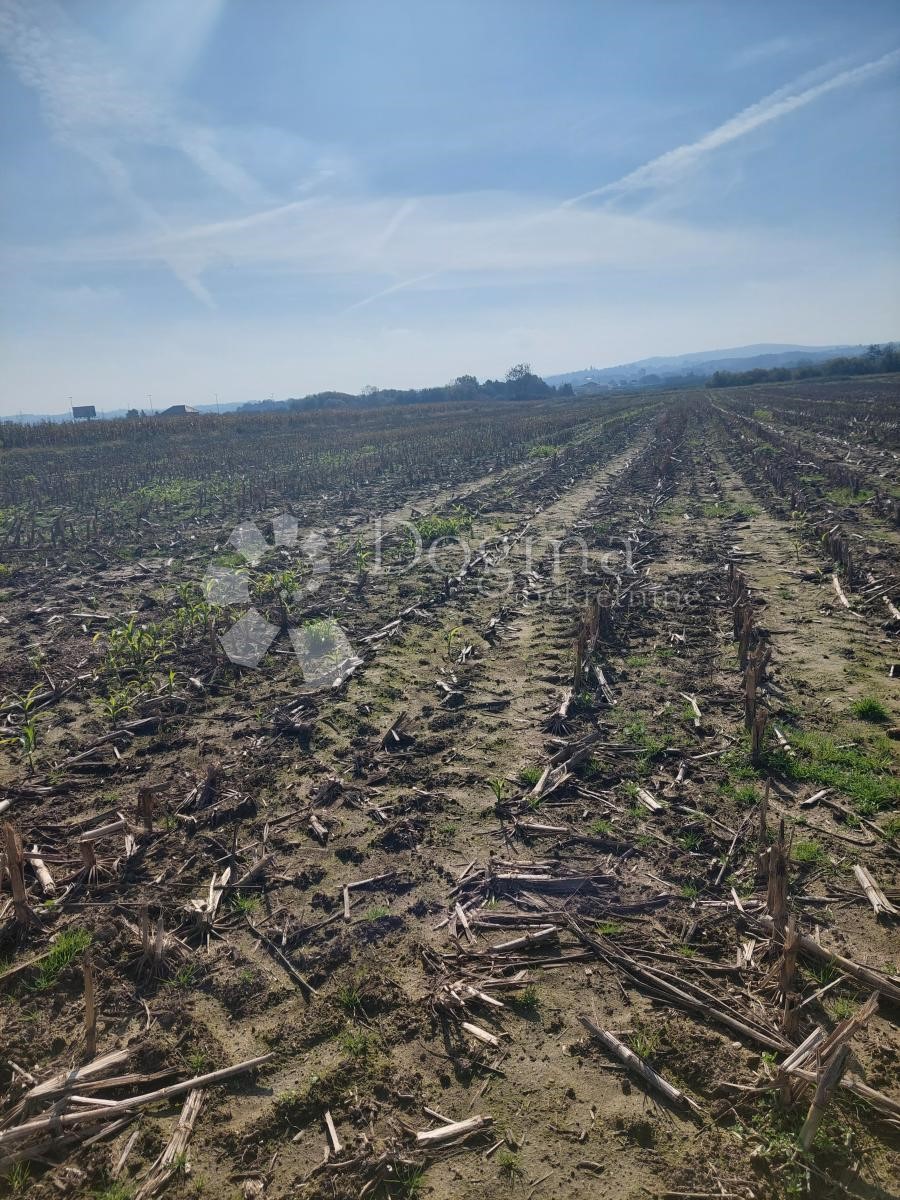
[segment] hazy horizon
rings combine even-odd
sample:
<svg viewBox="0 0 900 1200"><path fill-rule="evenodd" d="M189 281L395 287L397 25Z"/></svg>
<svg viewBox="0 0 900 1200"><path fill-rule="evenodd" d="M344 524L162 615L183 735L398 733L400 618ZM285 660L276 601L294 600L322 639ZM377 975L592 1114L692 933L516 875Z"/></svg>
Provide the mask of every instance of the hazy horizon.
<svg viewBox="0 0 900 1200"><path fill-rule="evenodd" d="M11 117L2 132L4 288L0 414L62 412L71 401L109 408L202 404L334 390L435 385L464 372L496 377L523 358L542 376L756 342L823 345L887 341L900 326L899 125L900 11L890 3L683 4L492 3L267 4L265 9L218 0L138 0L126 6L107 0L0 0L0 98Z"/></svg>

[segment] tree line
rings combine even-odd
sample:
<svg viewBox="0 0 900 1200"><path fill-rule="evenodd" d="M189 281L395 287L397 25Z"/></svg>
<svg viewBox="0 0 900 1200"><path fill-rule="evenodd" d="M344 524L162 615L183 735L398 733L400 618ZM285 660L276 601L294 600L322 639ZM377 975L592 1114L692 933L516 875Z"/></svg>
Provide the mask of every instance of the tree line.
<svg viewBox="0 0 900 1200"><path fill-rule="evenodd" d="M472 374L462 374L446 385L414 389L379 388L370 385L357 394L329 391L289 399L284 402L266 402L244 406L255 409L274 407L302 410L339 406L370 407L389 405L413 405L459 401L492 400L526 400L557 396L570 396L574 394L570 383L554 388L533 372L530 363L519 363L509 369L503 380L487 379L481 382Z"/></svg>
<svg viewBox="0 0 900 1200"><path fill-rule="evenodd" d="M862 356L839 356L816 363L809 363L794 367L758 368L742 371L716 371L707 382L712 387L732 387L760 383L890 373L900 371L900 351L893 342L884 346L870 345Z"/></svg>

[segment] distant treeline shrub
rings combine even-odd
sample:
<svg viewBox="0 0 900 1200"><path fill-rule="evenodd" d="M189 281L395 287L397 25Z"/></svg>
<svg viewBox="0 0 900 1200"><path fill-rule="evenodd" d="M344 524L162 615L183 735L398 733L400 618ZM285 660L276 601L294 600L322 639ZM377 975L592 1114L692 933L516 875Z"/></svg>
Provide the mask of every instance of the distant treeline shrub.
<svg viewBox="0 0 900 1200"><path fill-rule="evenodd" d="M840 356L817 363L805 364L794 368L780 367L769 369L757 368L745 371L717 371L710 378L709 385L713 387L732 387L752 384L820 378L882 374L900 371L900 350L892 343L885 346L871 345L863 356Z"/></svg>
<svg viewBox="0 0 900 1200"><path fill-rule="evenodd" d="M568 383L555 388L533 373L529 364L521 363L510 369L504 380L486 380L481 382L473 375L462 375L446 385L418 389L366 388L358 395L330 391L287 400L287 408L295 410L305 410L330 407L371 407L387 405L414 405L479 400L526 400L573 395L573 389Z"/></svg>

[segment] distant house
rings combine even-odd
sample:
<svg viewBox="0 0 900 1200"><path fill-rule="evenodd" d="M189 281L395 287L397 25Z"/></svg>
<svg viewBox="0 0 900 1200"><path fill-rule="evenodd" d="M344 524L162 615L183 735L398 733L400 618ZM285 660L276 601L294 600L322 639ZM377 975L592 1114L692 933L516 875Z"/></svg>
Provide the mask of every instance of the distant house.
<svg viewBox="0 0 900 1200"><path fill-rule="evenodd" d="M77 421L80 420L91 420L96 418L96 407L93 405L84 405L80 406L72 406L73 419Z"/></svg>
<svg viewBox="0 0 900 1200"><path fill-rule="evenodd" d="M198 409L182 404L176 404L161 411L158 415L163 416L189 415L198 414Z"/></svg>

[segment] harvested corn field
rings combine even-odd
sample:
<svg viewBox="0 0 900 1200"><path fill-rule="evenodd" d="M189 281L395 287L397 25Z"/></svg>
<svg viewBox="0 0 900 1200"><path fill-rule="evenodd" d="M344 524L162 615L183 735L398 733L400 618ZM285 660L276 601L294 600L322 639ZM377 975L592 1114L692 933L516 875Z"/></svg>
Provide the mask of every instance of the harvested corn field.
<svg viewBox="0 0 900 1200"><path fill-rule="evenodd" d="M409 1197L886 1196L898 1191L900 978L897 974L900 688L900 395L895 382L872 379L489 405L131 421L83 426L3 427L0 545L2 700L0 960L0 1169L11 1193L48 1196Z"/></svg>

